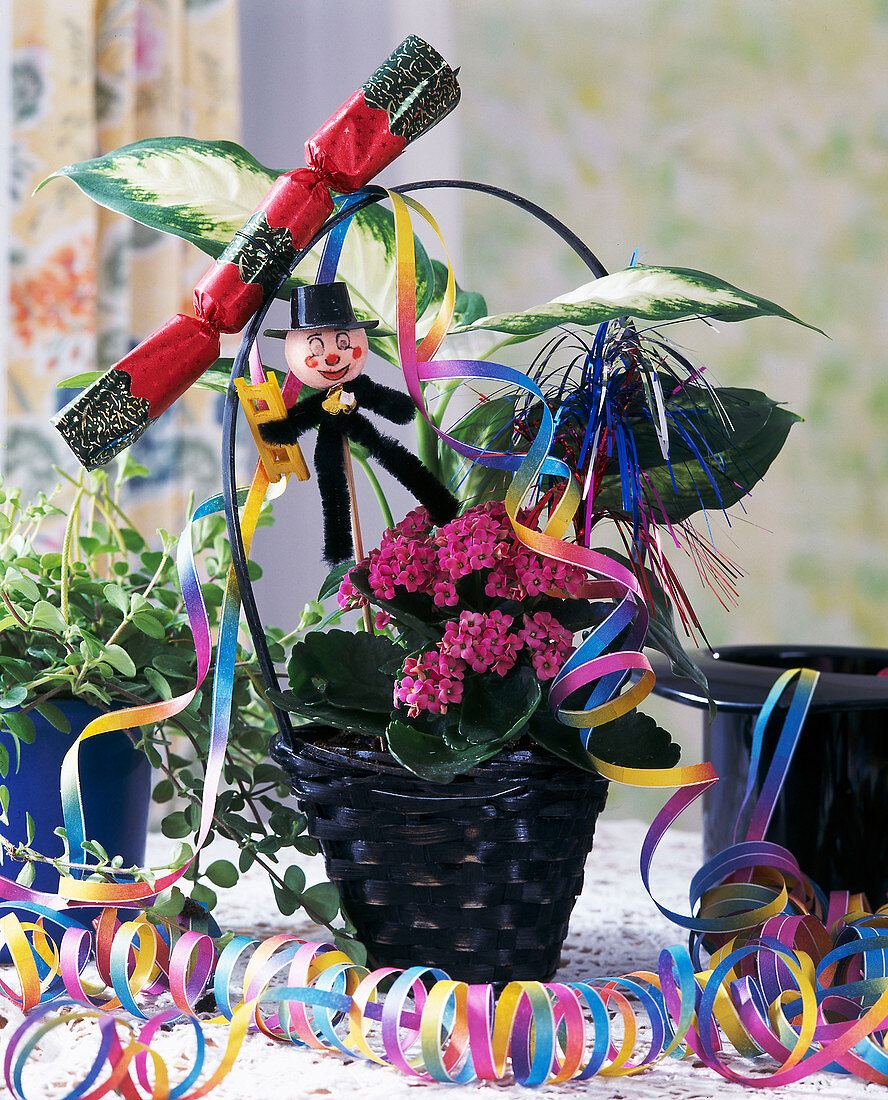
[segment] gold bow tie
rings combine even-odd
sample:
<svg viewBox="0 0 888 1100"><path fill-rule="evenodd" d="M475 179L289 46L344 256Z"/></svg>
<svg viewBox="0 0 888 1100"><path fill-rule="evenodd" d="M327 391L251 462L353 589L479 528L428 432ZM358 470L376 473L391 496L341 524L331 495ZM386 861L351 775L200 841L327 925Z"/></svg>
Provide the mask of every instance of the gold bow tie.
<svg viewBox="0 0 888 1100"><path fill-rule="evenodd" d="M354 394L347 392L343 392L343 387L340 385L330 389L326 397L322 403L322 409L333 415L337 415L344 412L347 413L352 411L357 407L357 403Z"/></svg>

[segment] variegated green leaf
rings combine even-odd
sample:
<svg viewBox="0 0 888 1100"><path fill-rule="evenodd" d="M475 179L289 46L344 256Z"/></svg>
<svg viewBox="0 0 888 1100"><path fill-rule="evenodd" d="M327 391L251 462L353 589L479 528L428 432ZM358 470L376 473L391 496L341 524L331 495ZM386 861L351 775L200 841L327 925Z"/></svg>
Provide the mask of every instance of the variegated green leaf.
<svg viewBox="0 0 888 1100"><path fill-rule="evenodd" d="M240 146L228 141L202 141L181 136L142 140L91 160L68 165L44 180L40 187L56 177L68 177L92 200L151 228L183 238L216 259L256 209L281 172L265 167ZM376 203L357 212L345 239L337 276L348 283L357 316L380 318L383 328L395 329L395 252L393 215ZM418 313L425 311L434 291L435 277L429 257L419 240L415 240ZM288 299L293 285L315 281L322 243L305 258L278 296ZM382 338L378 351L392 359L391 339Z"/></svg>
<svg viewBox="0 0 888 1100"><path fill-rule="evenodd" d="M519 340L534 337L561 325L594 326L612 319L629 316L659 322L702 316L724 321L738 321L758 316L777 316L812 328L776 304L738 288L714 276L690 269L638 265L586 284L550 302L521 312L482 317L455 328L454 332L476 329L489 329L509 334Z"/></svg>
<svg viewBox="0 0 888 1100"><path fill-rule="evenodd" d="M252 214L280 172L264 167L239 145L225 141L202 141L178 136L141 140L102 156L63 167L42 182L37 191L53 179L67 176L93 201L152 228L184 238L215 258Z"/></svg>

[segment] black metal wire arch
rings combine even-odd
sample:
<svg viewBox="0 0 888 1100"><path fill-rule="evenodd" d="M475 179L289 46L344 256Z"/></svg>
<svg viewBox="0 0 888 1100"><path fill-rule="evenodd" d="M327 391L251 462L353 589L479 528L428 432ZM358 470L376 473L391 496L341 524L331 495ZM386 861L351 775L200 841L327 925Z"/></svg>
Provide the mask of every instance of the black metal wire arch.
<svg viewBox="0 0 888 1100"><path fill-rule="evenodd" d="M279 690L279 681L269 651L250 578L236 504L236 482L235 455L237 413L239 402L234 379L245 375L250 350L257 337L268 310L278 291L287 279L285 275L273 291L269 292L245 331L233 364L222 417L222 481L225 516L237 585L259 665L267 689ZM542 207L510 191L480 182L445 179L410 183L391 189L400 194L439 188L453 188L476 191L501 199L527 212L556 233L581 259L596 279L607 275L607 271L596 256L572 230ZM333 214L298 254L290 269L291 273L311 250L337 225L358 211L387 197L384 188L372 185L360 200ZM271 704L278 730L284 742L292 748L295 742L293 726L287 712Z"/></svg>

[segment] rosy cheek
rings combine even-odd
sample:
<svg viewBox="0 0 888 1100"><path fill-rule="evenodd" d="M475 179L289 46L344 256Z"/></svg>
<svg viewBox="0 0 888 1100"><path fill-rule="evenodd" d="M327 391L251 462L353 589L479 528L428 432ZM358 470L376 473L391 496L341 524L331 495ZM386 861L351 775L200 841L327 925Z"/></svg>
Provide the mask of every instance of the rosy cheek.
<svg viewBox="0 0 888 1100"><path fill-rule="evenodd" d="M364 350L360 347L355 347L352 351L353 360L357 360L361 358Z"/></svg>
<svg viewBox="0 0 888 1100"><path fill-rule="evenodd" d="M318 358L310 355L305 358L305 365L311 369L317 369L319 364Z"/></svg>

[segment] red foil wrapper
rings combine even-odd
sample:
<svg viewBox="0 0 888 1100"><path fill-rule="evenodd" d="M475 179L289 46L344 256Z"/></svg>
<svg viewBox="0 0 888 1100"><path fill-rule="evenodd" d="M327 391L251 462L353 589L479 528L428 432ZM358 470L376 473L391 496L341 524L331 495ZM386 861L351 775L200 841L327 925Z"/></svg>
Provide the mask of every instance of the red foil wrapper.
<svg viewBox="0 0 888 1100"><path fill-rule="evenodd" d="M405 138L390 131L388 114L383 108L368 106L363 90L354 94L305 144L306 162L336 191L347 193L357 191L395 159L408 144Z"/></svg>
<svg viewBox="0 0 888 1100"><path fill-rule="evenodd" d="M454 72L432 47L411 35L305 145L307 166L281 175L250 219L194 289L195 318L177 317L160 328L67 406L53 422L87 469L103 464L130 443L205 371L219 355L219 332L238 332L291 270L297 256L334 210L330 190L348 194L361 188L402 152L406 145L445 116L458 103L459 91ZM103 430L102 416L114 409Z"/></svg>

